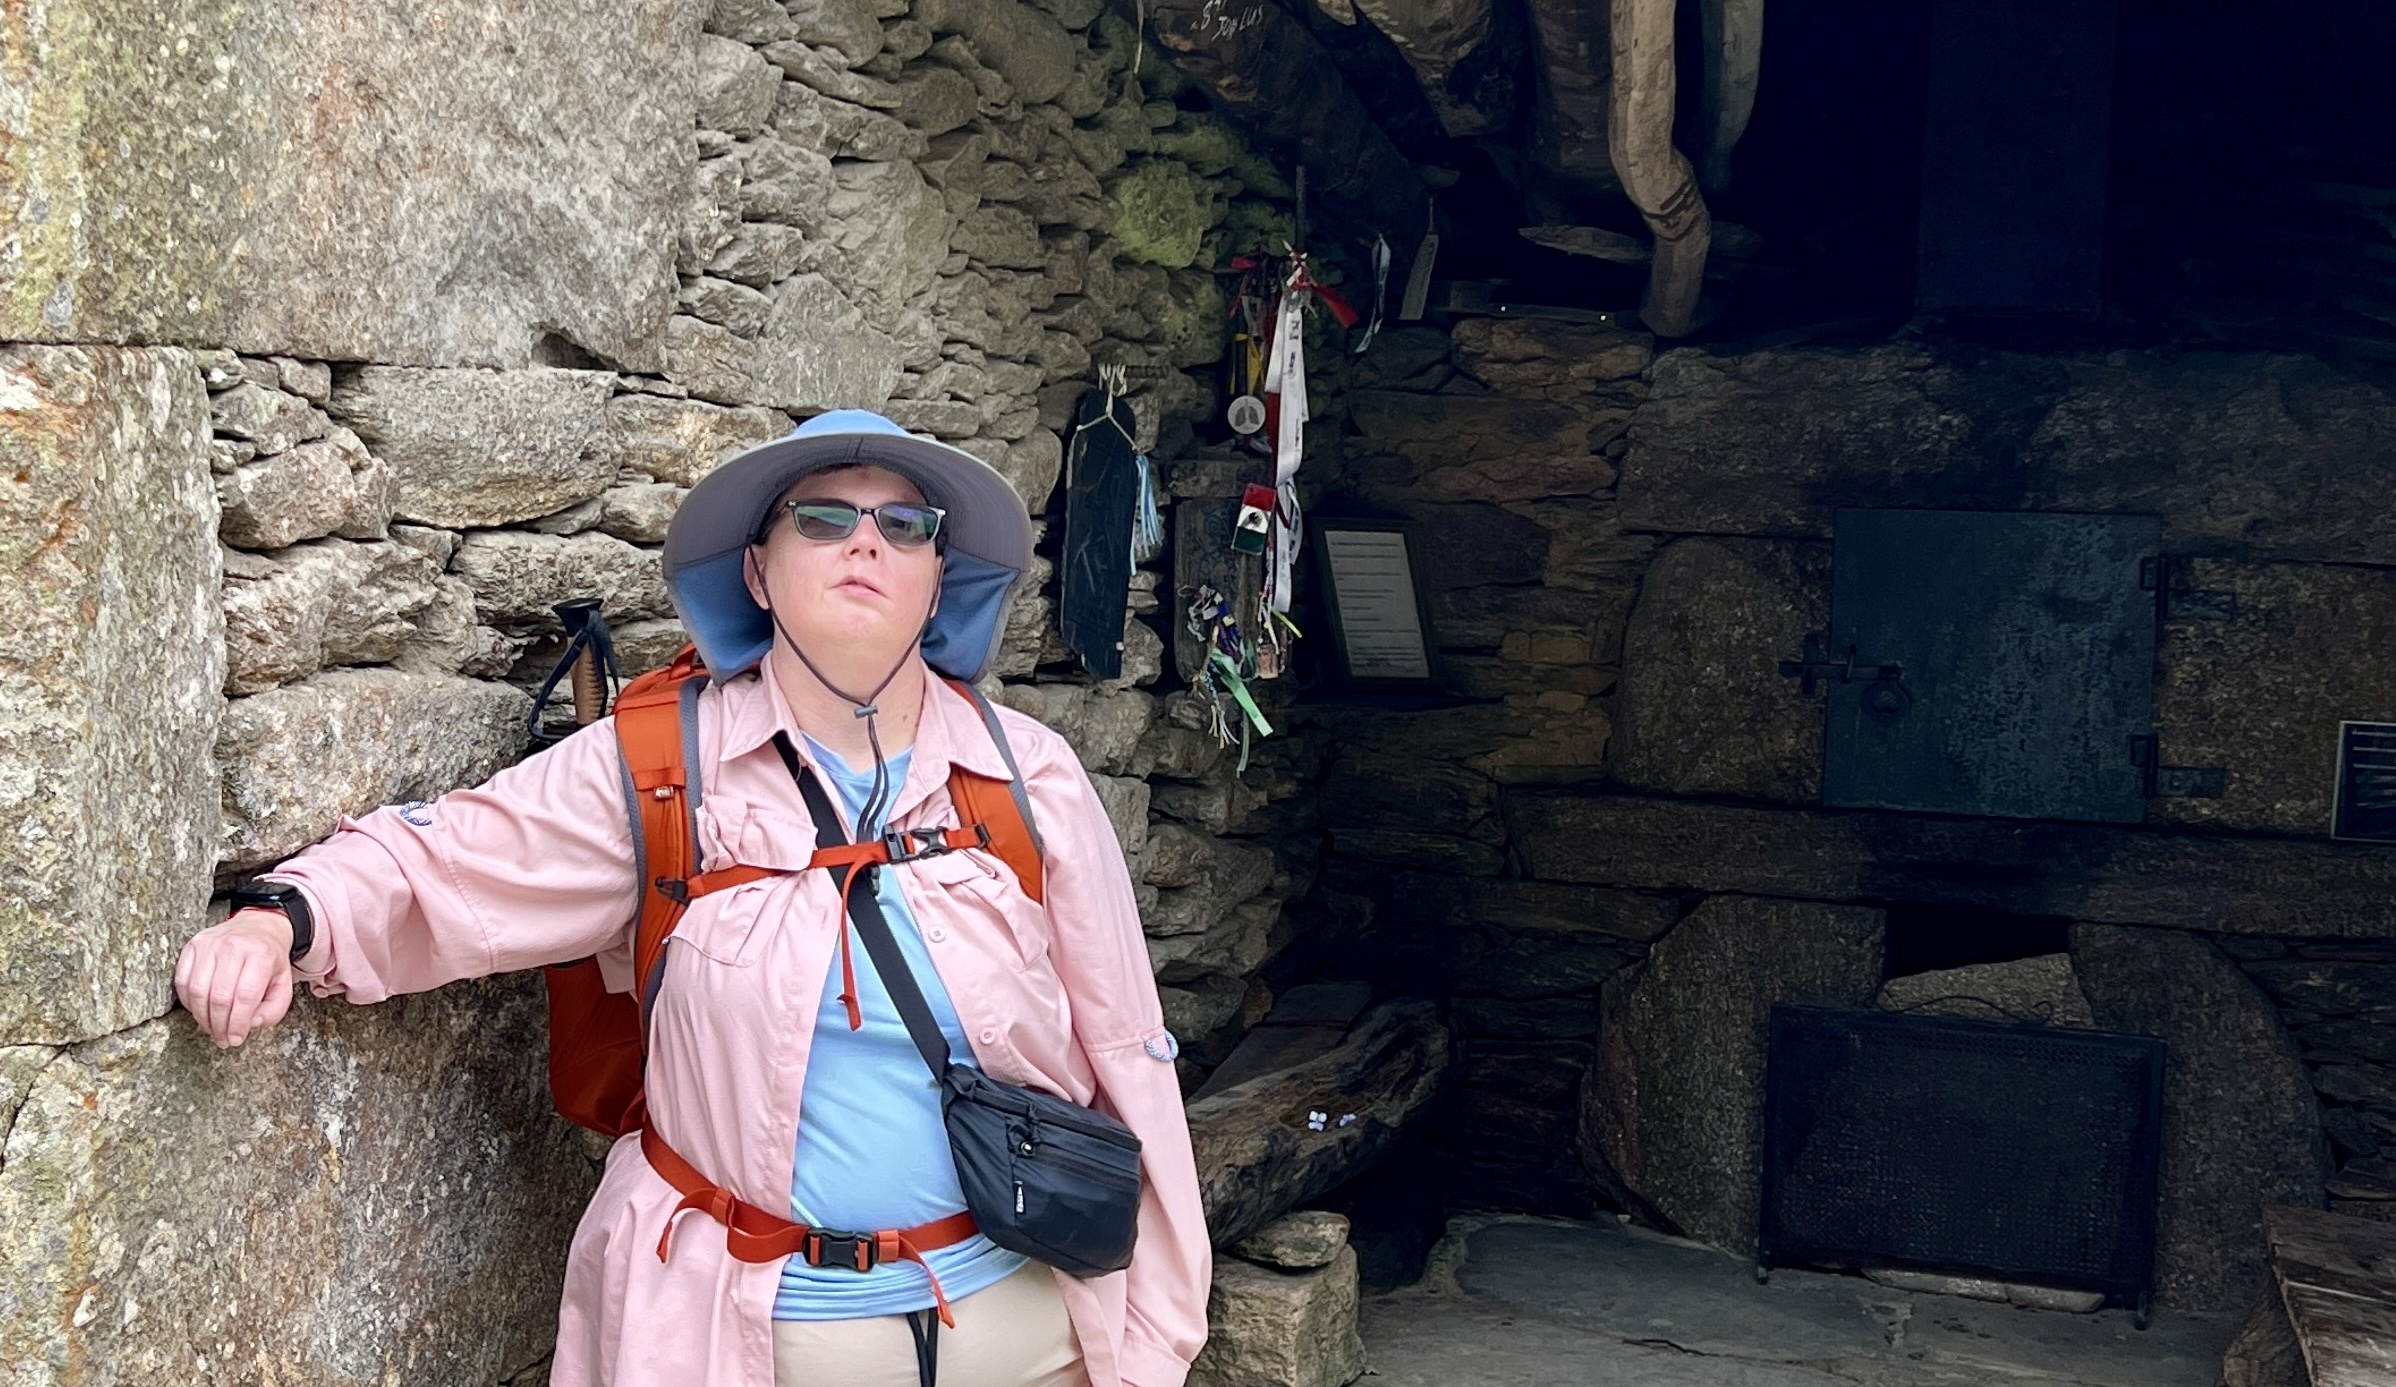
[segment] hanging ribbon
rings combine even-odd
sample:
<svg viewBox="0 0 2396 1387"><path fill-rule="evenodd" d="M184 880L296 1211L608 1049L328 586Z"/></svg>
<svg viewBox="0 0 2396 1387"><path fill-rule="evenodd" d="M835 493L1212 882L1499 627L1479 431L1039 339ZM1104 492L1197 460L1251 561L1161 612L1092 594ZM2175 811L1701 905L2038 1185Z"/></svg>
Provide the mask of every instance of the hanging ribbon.
<svg viewBox="0 0 2396 1387"><path fill-rule="evenodd" d="M1393 255L1385 237L1377 233L1372 253L1372 266L1374 278L1374 294L1372 311L1365 333L1352 350L1359 357L1365 353L1382 327L1387 297L1388 278Z"/></svg>
<svg viewBox="0 0 2396 1387"><path fill-rule="evenodd" d="M1131 549L1133 565L1137 567L1157 557L1164 548L1165 538L1158 493L1155 464L1147 454L1137 455L1138 489Z"/></svg>
<svg viewBox="0 0 2396 1387"><path fill-rule="evenodd" d="M1292 606L1295 567L1303 533L1302 514L1294 481L1304 459L1304 429L1310 418L1304 339L1305 294L1320 291L1313 283L1303 256L1295 255L1278 305L1265 384L1273 424L1276 504L1261 593L1264 610L1286 614ZM1272 676L1281 672L1276 661Z"/></svg>

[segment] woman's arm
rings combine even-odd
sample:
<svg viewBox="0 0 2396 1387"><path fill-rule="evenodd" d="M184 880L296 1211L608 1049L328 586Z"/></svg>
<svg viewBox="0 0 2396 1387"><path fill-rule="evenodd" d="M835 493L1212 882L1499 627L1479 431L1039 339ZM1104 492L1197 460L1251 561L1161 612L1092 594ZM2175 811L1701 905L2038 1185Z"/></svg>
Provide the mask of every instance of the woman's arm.
<svg viewBox="0 0 2396 1387"><path fill-rule="evenodd" d="M1081 765L1061 740L1041 729L1047 753L1026 756L1023 769L1045 843L1045 904L1052 930L1051 954L1068 993L1077 1037L1095 1069L1102 1102L1140 1137L1145 1178L1136 1251L1128 1271L1126 1337L1119 1370L1127 1387L1179 1387L1206 1337L1212 1255L1173 1054L1124 858L1104 808ZM1029 752L1035 736L1027 732L1014 745Z"/></svg>
<svg viewBox="0 0 2396 1387"><path fill-rule="evenodd" d="M265 875L300 888L315 932L307 955L286 967L290 924L274 911L245 910L187 943L175 975L185 1006L220 1045L239 1044L251 1029L280 1020L294 972L323 996L340 994L363 1004L457 980L589 956L618 943L638 905L632 838L612 721L603 721L475 786L421 805L387 807L342 823L331 836Z"/></svg>

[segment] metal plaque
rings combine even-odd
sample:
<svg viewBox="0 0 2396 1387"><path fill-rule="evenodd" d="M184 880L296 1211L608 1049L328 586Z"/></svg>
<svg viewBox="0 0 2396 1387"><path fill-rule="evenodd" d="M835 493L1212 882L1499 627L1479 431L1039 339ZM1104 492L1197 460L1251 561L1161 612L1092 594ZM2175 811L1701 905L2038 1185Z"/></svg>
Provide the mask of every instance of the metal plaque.
<svg viewBox="0 0 2396 1387"><path fill-rule="evenodd" d="M2337 838L2396 843L2396 724L2350 721L2341 723L2333 833Z"/></svg>

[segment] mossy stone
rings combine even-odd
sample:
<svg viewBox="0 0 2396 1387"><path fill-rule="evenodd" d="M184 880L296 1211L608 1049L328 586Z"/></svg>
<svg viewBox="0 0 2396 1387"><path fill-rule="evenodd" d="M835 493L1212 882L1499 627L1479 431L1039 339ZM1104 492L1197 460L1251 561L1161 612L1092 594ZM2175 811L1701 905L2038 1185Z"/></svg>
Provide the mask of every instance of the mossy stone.
<svg viewBox="0 0 2396 1387"><path fill-rule="evenodd" d="M1222 210L1212 188L1186 164L1174 159L1150 158L1113 181L1108 190L1123 209L1113 231L1127 259L1172 269L1187 268L1196 261L1204 236L1220 219Z"/></svg>

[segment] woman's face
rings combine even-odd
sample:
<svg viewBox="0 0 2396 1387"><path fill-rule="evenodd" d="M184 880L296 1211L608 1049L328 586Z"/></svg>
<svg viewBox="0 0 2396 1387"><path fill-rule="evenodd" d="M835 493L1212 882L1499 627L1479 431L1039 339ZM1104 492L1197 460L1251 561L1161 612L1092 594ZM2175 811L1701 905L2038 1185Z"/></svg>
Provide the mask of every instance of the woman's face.
<svg viewBox="0 0 2396 1387"><path fill-rule="evenodd" d="M863 516L847 538L815 541L797 533L786 508L791 501L843 501L864 510L889 502L924 503L915 485L892 472L872 467L852 467L810 475L785 492L770 515L764 543L752 547L746 575L751 594L775 613L784 629L816 660L837 659L843 651L890 661L918 641L937 598L942 562L933 544L901 548L885 538L872 516Z"/></svg>

